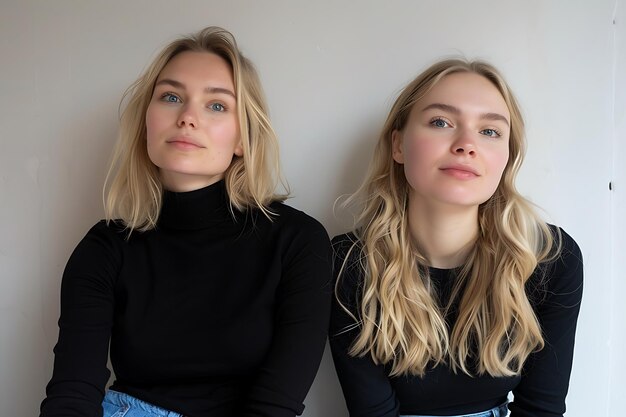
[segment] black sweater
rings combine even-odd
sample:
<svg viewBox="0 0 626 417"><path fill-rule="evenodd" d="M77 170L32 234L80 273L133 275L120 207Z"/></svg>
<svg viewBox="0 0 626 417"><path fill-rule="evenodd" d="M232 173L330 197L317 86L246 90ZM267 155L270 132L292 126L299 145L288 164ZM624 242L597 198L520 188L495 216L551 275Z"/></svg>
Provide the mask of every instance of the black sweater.
<svg viewBox="0 0 626 417"><path fill-rule="evenodd" d="M553 262L539 266L526 284L527 294L542 328L545 346L541 351L531 354L525 363L521 376L495 378L488 375L471 377L461 372L455 374L446 364L429 369L423 378L415 376L389 377L390 366L375 365L369 355L362 358L350 357L347 353L360 328L335 300L331 314L330 343L336 368L351 417L396 417L400 415L452 415L476 413L498 406L507 400L507 395L512 391L515 399L509 406L512 417L554 417L563 415L571 368L576 324L581 300L583 268L580 249L572 238L562 231L563 247L561 256ZM363 275L359 262L360 250L353 250L338 286L338 294L344 304L357 318ZM428 272L444 306L449 300L455 277L454 270L430 268ZM333 239L336 275L341 267L354 238L354 235L341 235Z"/></svg>
<svg viewBox="0 0 626 417"><path fill-rule="evenodd" d="M94 417L102 415L101 403L110 373L106 366L109 349L116 380L111 388L190 417L293 416L302 412L304 399L318 368L326 340L331 294L331 250L327 233L319 223L305 214L281 203L272 203L271 210L277 214L271 221L258 210L230 213L224 181L205 188L187 193L165 192L161 214L156 229L144 233L133 232L129 240L122 226L102 221L95 225L77 247L68 262L62 279L59 341L55 348L54 372L41 407L41 417Z"/></svg>

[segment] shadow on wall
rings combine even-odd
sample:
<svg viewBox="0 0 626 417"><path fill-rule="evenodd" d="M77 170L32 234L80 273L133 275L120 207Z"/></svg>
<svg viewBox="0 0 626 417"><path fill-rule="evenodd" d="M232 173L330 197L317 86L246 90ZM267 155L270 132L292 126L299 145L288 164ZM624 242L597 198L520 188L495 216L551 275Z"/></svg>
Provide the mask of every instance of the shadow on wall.
<svg viewBox="0 0 626 417"><path fill-rule="evenodd" d="M379 127L369 123L360 129L349 143L346 160L338 162L337 166L341 168L340 177L334 182L335 188L331 194L335 199L335 206L333 212L333 221L327 223L327 228L331 238L335 235L354 229L354 217L352 211L342 207L342 202L360 186L366 175L378 136ZM338 417L349 416L345 402L332 360L330 349L328 343L318 373L305 402L306 407L302 417Z"/></svg>
<svg viewBox="0 0 626 417"><path fill-rule="evenodd" d="M69 116L62 129L49 132L48 140L57 141L52 146L56 151L47 155L40 167L40 197L43 205L47 210L41 211L39 220L40 228L39 245L41 249L39 286L41 284L41 321L47 342L41 346L41 357L46 358L45 378L42 382L42 393L52 373L53 354L52 350L58 339L59 298L60 288L63 271L72 252L82 238L95 223L103 217L102 190L110 158L117 135L117 102L119 98L112 96L93 107L83 107Z"/></svg>
<svg viewBox="0 0 626 417"><path fill-rule="evenodd" d="M333 202L333 220L328 226L328 232L331 237L354 229L355 217L356 213L353 206L347 207L343 206L347 198L355 192L365 179L378 138L381 127L368 124L362 127L361 131L356 133L355 138L349 141L348 156L345 160L337 164L340 169L340 175L338 181L335 182L336 188L332 195L336 197Z"/></svg>
<svg viewBox="0 0 626 417"><path fill-rule="evenodd" d="M348 416L348 412L345 403L339 382L333 364L329 345L327 343L322 362L314 383L305 400L305 410L301 417L341 417Z"/></svg>

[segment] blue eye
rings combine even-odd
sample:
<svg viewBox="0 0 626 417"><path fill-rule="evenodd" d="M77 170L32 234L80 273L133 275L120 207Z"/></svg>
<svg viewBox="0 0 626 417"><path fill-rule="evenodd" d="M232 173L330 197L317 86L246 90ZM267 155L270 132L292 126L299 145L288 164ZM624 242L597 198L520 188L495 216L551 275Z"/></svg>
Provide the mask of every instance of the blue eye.
<svg viewBox="0 0 626 417"><path fill-rule="evenodd" d="M433 120L429 123L433 126L437 128L445 128L449 126L448 121L447 123L444 119L438 118Z"/></svg>
<svg viewBox="0 0 626 417"><path fill-rule="evenodd" d="M220 103L211 103L209 106L209 107L212 111L219 112L223 112L227 109Z"/></svg>
<svg viewBox="0 0 626 417"><path fill-rule="evenodd" d="M161 96L161 100L170 103L178 103L181 101L179 97L171 93L165 93Z"/></svg>
<svg viewBox="0 0 626 417"><path fill-rule="evenodd" d="M501 136L500 132L494 129L485 129L480 132L480 133L486 136L494 138L497 138Z"/></svg>

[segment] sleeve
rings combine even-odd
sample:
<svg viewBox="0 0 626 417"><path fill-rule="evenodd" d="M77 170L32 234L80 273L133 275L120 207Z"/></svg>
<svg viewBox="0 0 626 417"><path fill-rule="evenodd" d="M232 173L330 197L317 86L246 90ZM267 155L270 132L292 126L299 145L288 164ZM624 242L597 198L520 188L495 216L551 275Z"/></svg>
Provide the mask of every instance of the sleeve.
<svg viewBox="0 0 626 417"><path fill-rule="evenodd" d="M354 317L358 317L358 297L360 284L362 280L362 268L356 252L361 252L353 243L355 239L346 234L333 239L334 259L334 273L337 283L335 297L333 297L329 340L335 366L349 412L351 417L397 417L399 413L399 403L389 380L384 366L375 364L370 356L356 357L351 356L347 353L360 330L360 325L344 308L348 309Z"/></svg>
<svg viewBox="0 0 626 417"><path fill-rule="evenodd" d="M282 275L276 297L275 317L275 327L270 350L263 364L258 371L248 394L248 400L242 409L242 415L248 417L293 417L302 413L304 409L303 402L317 372L326 344L330 311L331 285L331 251L329 237L322 225L306 215L303 219L298 219L296 230L287 245L283 259Z"/></svg>
<svg viewBox="0 0 626 417"><path fill-rule="evenodd" d="M52 377L46 388L46 397L41 405L41 417L92 417L103 416L101 404L110 372L107 368L108 349L113 316L113 283L117 273L120 256L115 249L111 233L102 221L94 226L77 246L66 265L61 284L61 313L59 321L59 338L54 350L54 368Z"/></svg>
<svg viewBox="0 0 626 417"><path fill-rule="evenodd" d="M514 400L509 406L512 417L550 417L563 416L565 409L565 400L568 389L573 357L575 334L583 287L583 263L580 249L574 240L562 230L562 251L560 256L547 267L544 285L544 295L535 308L543 332L545 345L542 350L530 355L524 366L520 384L513 390Z"/></svg>

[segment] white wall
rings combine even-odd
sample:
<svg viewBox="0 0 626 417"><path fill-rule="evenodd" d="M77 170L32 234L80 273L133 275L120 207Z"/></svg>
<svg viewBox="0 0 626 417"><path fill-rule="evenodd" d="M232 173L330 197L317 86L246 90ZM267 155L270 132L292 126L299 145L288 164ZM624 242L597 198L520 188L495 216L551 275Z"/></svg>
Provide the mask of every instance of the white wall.
<svg viewBox="0 0 626 417"><path fill-rule="evenodd" d="M549 219L563 226L579 242L585 256L586 282L567 411L569 417L622 415L626 368L625 290L624 277L626 177L622 156L626 151L626 56L625 5L623 0L562 1L340 1L109 1L105 2L4 0L0 4L0 344L0 416L35 416L52 368L52 349L56 341L60 276L68 255L87 229L102 216L101 187L117 126L117 106L122 93L158 49L174 37L213 24L229 28L260 70L282 147L283 164L295 197L289 202L321 220L333 235L347 229L330 211L336 196L354 190L364 172L378 131L394 97L404 84L435 59L454 54L488 59L503 71L521 101L528 124L529 153L518 184L523 193L545 209ZM327 355L307 400L306 417L346 416L345 408L331 362ZM614 180L614 192L608 191L608 181Z"/></svg>
<svg viewBox="0 0 626 417"><path fill-rule="evenodd" d="M625 329L626 305L623 298L626 293L626 263L624 257L626 253L626 174L625 156L626 152L626 2L620 1L616 6L614 15L615 43L614 72L616 76L614 82L614 124L615 128L613 142L613 186L611 206L612 266L612 278L610 289L612 310L610 314L610 335L607 342L610 352L609 362L611 367L608 390L609 396L609 416L624 414L623 400L624 390L626 383L626 333Z"/></svg>

